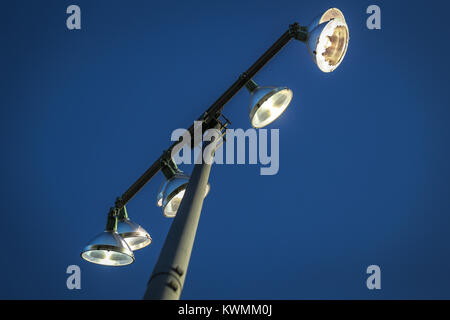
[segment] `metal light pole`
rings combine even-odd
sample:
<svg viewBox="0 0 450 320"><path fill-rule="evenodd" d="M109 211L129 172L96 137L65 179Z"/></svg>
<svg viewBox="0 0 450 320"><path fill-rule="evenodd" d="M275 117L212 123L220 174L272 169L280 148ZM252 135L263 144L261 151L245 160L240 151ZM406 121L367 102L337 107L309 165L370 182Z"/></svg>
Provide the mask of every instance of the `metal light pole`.
<svg viewBox="0 0 450 320"><path fill-rule="evenodd" d="M203 203L206 188L212 164L212 160L214 156L214 152L208 153L201 152L199 157L203 159L201 163L195 164L192 174L179 208L172 224L149 281L143 298L154 300L178 300L181 294L187 271ZM218 142L217 138L208 144L209 150L215 150ZM205 149L206 143L202 149Z"/></svg>
<svg viewBox="0 0 450 320"><path fill-rule="evenodd" d="M188 185L179 208L170 229L146 289L143 299L161 300L178 300L181 294L186 275L190 257L204 199L205 190L211 168L211 162L206 158L214 155L206 155L201 163L195 165ZM223 108L228 101L249 82L251 78L289 42L294 38L302 41L306 41L306 29L301 27L298 23L293 23L289 28L248 70L242 74L236 82L227 90L222 95L198 120L202 120L204 130L216 127L218 118L221 114ZM160 169L160 160L158 160L121 196L121 202L115 205L120 207L131 199ZM177 142L169 149L176 152L183 146ZM193 138L194 127L192 125L188 130ZM191 146L196 145L193 140ZM217 140L210 143L217 143Z"/></svg>
<svg viewBox="0 0 450 320"><path fill-rule="evenodd" d="M293 39L304 42L317 67L324 72L331 72L339 66L347 50L349 35L348 27L341 11L336 8L330 8L318 16L307 26L301 26L297 23L291 24L285 32L197 119L202 125L202 134L213 128L223 130L229 122L222 113L224 106L245 86L251 93L252 108L249 114L252 126L256 128L264 127L279 117L291 101L292 93L287 87L258 87L252 79L273 57ZM171 212L175 217L146 289L144 299L161 299L168 300L179 299L185 279L205 194L214 153L208 154L202 152L200 161L195 166L178 209ZM108 223L106 237L104 231L91 241L82 251L81 257L90 262L105 265L126 265L134 262L134 255L132 251L140 249L151 243L151 237L143 228L129 220L125 210L126 204L161 170L170 182L166 172L177 169L168 166L167 155L177 154L189 140L183 138L182 141L173 143L116 201L110 212L122 212L123 216L113 216L116 220L116 228L111 228ZM202 146L204 150L216 150L219 138L216 135L213 141ZM194 122L187 130L191 138L191 148L196 147ZM225 124L221 123L220 116L226 120ZM181 190L175 189L179 196ZM166 215L166 203L163 210ZM109 222L113 217L108 216Z"/></svg>

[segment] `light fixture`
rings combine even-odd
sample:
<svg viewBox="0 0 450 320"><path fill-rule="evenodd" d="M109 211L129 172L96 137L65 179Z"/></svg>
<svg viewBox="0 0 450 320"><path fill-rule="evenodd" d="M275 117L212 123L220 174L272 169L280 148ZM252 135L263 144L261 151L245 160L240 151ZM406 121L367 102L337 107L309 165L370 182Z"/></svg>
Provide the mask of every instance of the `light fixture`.
<svg viewBox="0 0 450 320"><path fill-rule="evenodd" d="M103 265L120 266L131 264L134 260L133 251L151 244L151 237L143 228L129 220L125 206L161 169L166 179L158 192L156 205L162 207L165 217L175 217L182 202L189 182L189 197L184 198L183 207L167 236L147 287L144 299L179 299L183 287L202 207L204 197L208 194L210 187L206 182L210 175L211 164L203 162L195 165L192 180L178 169L171 156L171 152L181 141L175 143L144 172L116 201L115 208L110 211L105 231L93 239L83 250L81 257L90 262ZM291 102L293 95L292 91L286 87L259 87L252 79L273 57L293 39L305 43L319 69L324 72L331 72L339 66L346 54L349 38L349 30L342 12L338 9L332 7L318 17L308 26L302 26L295 21L252 65L197 119L203 126L202 132L214 128L224 131L230 122L222 113L225 105L245 86L251 94L249 115L252 126L256 128L262 128L273 122L284 112ZM197 126L195 122L186 132L195 133Z"/></svg>
<svg viewBox="0 0 450 320"><path fill-rule="evenodd" d="M293 94L291 90L286 87L259 87L252 79L246 83L246 87L251 95L249 109L249 113L251 125L255 128L261 128L266 126L278 118L285 110L289 105L292 99Z"/></svg>
<svg viewBox="0 0 450 320"><path fill-rule="evenodd" d="M128 265L134 262L134 254L124 239L121 238L117 232L117 216L116 211L112 209L108 215L106 230L98 235L93 239L89 243L83 250L80 256L87 261L92 263L110 266L123 266Z"/></svg>
<svg viewBox="0 0 450 320"><path fill-rule="evenodd" d="M186 175L180 170L178 168L176 164L171 157L167 150L161 160L162 165L161 169L166 179L163 183L157 197L157 205L163 208L163 212L166 217L171 218L175 217L184 195L190 177ZM205 192L205 198L211 188L208 182Z"/></svg>
<svg viewBox="0 0 450 320"><path fill-rule="evenodd" d="M134 251L145 247L149 245L152 241L152 239L146 230L139 225L131 221L128 216L127 211L125 205L119 212L117 227L117 233L123 238L130 248L130 249Z"/></svg>
<svg viewBox="0 0 450 320"><path fill-rule="evenodd" d="M167 182L163 191L162 192L161 205L165 216L171 218L175 217L178 209L180 205L185 192L185 190L189 181L189 177L179 171L172 176Z"/></svg>
<svg viewBox="0 0 450 320"><path fill-rule="evenodd" d="M343 14L338 8L330 8L321 15L315 18L312 23L308 26L307 47L314 61L322 72L332 72L340 65L346 53L349 40L349 31Z"/></svg>

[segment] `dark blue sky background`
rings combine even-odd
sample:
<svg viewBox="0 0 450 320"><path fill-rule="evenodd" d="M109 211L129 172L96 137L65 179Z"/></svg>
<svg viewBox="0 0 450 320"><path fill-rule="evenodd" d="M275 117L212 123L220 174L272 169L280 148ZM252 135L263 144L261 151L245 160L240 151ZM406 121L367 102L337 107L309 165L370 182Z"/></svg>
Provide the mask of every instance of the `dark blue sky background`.
<svg viewBox="0 0 450 320"><path fill-rule="evenodd" d="M49 1L1 1L0 19L1 193L2 218L0 225L2 240L0 298L55 299L141 299L171 222L155 205L155 197L163 178L159 173L127 206L131 218L145 227L153 237L153 245L137 252L135 264L121 268L102 267L84 262L79 255L85 244L104 228L107 208L168 146L172 129L188 126L293 23L307 24L322 10L334 6L343 10L350 29L350 46L342 65L332 74L323 74L312 62L303 43L293 41L254 78L263 85L286 85L294 91L294 100L285 114L268 128L280 128L280 170L276 176L260 176L258 165L216 165L211 172L211 193L206 197L182 299L295 299L450 298L450 176L449 45L447 27L448 1L241 1L110 1ZM233 128L248 128L248 94L242 90L225 108L225 115L233 121ZM69 31L66 27L66 7L72 3L82 7L82 31ZM382 290L370 292L366 287L366 268L375 263L382 269ZM382 7L382 30L366 29L366 8L373 3ZM67 265L78 264L82 271L82 290L66 289ZM188 174L193 167L182 166Z"/></svg>

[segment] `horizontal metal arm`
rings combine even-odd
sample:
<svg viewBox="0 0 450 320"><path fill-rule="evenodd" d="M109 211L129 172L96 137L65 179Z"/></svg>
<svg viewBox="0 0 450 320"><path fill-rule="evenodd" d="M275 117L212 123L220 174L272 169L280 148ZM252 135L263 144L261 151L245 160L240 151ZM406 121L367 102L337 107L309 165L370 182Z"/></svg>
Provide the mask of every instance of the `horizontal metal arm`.
<svg viewBox="0 0 450 320"><path fill-rule="evenodd" d="M204 122L202 128L203 132L216 126L217 120L226 104L244 87L246 83L258 73L263 67L269 61L293 38L302 41L306 41L306 29L297 23L293 23L289 28L259 59L230 86L197 120ZM161 162L159 157L129 188L116 202L116 206L119 210L130 201L161 168ZM183 147L183 143L176 142L168 149L176 153ZM194 125L191 125L188 130L193 140ZM194 143L190 143L192 148L195 146Z"/></svg>

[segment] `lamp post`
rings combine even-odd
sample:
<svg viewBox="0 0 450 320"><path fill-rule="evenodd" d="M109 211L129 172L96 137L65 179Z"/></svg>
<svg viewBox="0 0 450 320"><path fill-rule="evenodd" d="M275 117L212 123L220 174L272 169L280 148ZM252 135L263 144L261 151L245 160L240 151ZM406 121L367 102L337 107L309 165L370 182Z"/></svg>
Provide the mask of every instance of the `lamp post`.
<svg viewBox="0 0 450 320"><path fill-rule="evenodd" d="M144 299L161 300L178 300L181 294L185 279L192 249L200 216L213 158L214 154L201 152L199 161L196 162L182 200L168 234L155 267L148 283ZM215 138L209 145L214 151L218 142Z"/></svg>
<svg viewBox="0 0 450 320"><path fill-rule="evenodd" d="M203 155L203 161L197 161L190 179L179 170L170 155L178 153L186 142L183 138L181 143L176 142L139 177L116 201L108 216L106 231L95 238L87 245L81 254L81 258L94 263L113 266L127 265L134 261L133 250L141 249L151 243L151 237L143 228L129 220L125 206L145 185L158 171L162 171L167 180L162 186L157 202L162 208L166 217L175 217L145 292L144 299L179 299L185 278L204 198L209 190L208 180L214 153ZM305 43L313 60L322 72L332 72L340 65L346 53L349 39L349 32L343 13L338 8L330 8L316 18L307 26L301 26L297 23L293 23L270 48L245 71L197 120L202 123L202 134L213 128L223 130L229 122L225 117L225 124L220 119L224 106L245 86L251 94L251 101L249 115L252 126L256 128L262 128L275 120L285 111L292 99L292 91L285 87L259 87L252 79L273 57L293 39L298 40ZM195 147L199 142L194 140L194 124L187 129L191 137L191 148ZM218 139L214 139L208 149L215 150Z"/></svg>

